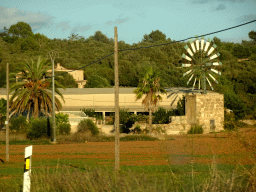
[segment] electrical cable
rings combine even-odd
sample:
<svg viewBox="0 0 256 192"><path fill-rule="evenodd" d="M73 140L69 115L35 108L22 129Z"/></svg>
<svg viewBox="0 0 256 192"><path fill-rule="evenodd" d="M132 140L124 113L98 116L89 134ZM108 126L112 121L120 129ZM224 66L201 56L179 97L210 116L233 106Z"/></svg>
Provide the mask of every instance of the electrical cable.
<svg viewBox="0 0 256 192"><path fill-rule="evenodd" d="M182 40L174 41L169 43L165 43L161 44L148 46L144 47L133 48L129 49L117 50L120 51L135 50L137 49L148 48L159 46L171 44L184 41L194 38L203 37L205 36L214 34L225 31L239 27L245 25L249 24L253 22L256 22L256 20L255 20L245 23L232 27L217 31L202 35L193 37L190 37Z"/></svg>
<svg viewBox="0 0 256 192"><path fill-rule="evenodd" d="M112 55L113 54L115 53L113 51L112 53L101 58L95 61L91 62L91 63L86 65L73 70L69 70L68 72L64 72L58 75L56 75L53 77L57 77L69 72L73 72L74 71L79 70L86 67L98 62ZM47 76L44 78L52 78L52 76Z"/></svg>
<svg viewBox="0 0 256 192"><path fill-rule="evenodd" d="M192 37L187 38L182 40L174 41L167 43L160 44L143 47L140 47L128 49L124 49L118 50L119 52L123 51L134 50L146 48L148 48L160 46L171 44L179 42L181 42L194 38L203 37L205 36L214 34L229 30L246 25L251 23L256 22L256 20L251 20L253 21L248 22L238 25L232 27L217 31L213 32L198 36ZM89 64L73 70L68 71L71 72L84 68L100 61L114 54L114 52L113 52L111 53L110 54L103 57L97 60L92 62ZM68 73L69 72L64 72L60 74L53 77L57 77L62 75L66 73ZM45 78L52 78L52 76L48 76Z"/></svg>

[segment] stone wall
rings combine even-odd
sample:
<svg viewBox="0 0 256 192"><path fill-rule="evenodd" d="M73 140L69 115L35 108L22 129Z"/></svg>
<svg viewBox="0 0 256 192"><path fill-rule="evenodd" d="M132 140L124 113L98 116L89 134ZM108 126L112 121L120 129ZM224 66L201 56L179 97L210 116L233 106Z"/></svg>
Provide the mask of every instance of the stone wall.
<svg viewBox="0 0 256 192"><path fill-rule="evenodd" d="M201 94L187 95L186 100L186 115L188 119L188 122L190 125L195 124L203 125L204 133L208 133L212 131L219 131L224 130L223 124L224 122L224 96L221 94L216 93L212 94Z"/></svg>
<svg viewBox="0 0 256 192"><path fill-rule="evenodd" d="M204 130L204 133L208 133L212 131L220 131L224 130L223 124L224 122L224 95L216 93L204 94L199 93L197 94L188 94L186 97L185 110L186 116L170 116L170 124L153 124L153 128L162 127L166 134L176 134L187 133L191 126L197 124L202 126ZM139 123L141 129L145 129L148 125L145 123Z"/></svg>

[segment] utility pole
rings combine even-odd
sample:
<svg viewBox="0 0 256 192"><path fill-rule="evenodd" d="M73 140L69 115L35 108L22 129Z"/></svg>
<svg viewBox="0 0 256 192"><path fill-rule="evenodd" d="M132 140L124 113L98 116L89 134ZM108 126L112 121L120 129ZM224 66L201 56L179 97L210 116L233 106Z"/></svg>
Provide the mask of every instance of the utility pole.
<svg viewBox="0 0 256 192"><path fill-rule="evenodd" d="M6 82L7 86L6 84L7 92L7 101L6 116L5 126L6 128L6 162L9 162L9 63L7 63L6 74Z"/></svg>
<svg viewBox="0 0 256 192"><path fill-rule="evenodd" d="M53 134L53 138L52 142L55 143L56 143L56 131L55 114L55 90L54 73L54 63L55 57L59 57L59 53L56 51L52 51L48 52L48 54L51 60L52 66L52 118Z"/></svg>
<svg viewBox="0 0 256 192"><path fill-rule="evenodd" d="M114 30L114 54L115 72L115 171L117 171L119 170L120 152L120 147L119 128L120 130L119 125L119 85L118 68L118 42L117 27L115 27Z"/></svg>

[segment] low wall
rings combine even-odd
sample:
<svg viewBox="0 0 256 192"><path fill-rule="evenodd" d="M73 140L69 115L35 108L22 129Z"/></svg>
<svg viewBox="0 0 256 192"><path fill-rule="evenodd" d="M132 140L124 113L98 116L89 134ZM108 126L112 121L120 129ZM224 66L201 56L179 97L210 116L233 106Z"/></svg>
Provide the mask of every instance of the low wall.
<svg viewBox="0 0 256 192"><path fill-rule="evenodd" d="M161 130L162 128L163 133L170 135L175 134L187 133L187 132L190 128L191 127L187 122L186 116L171 116L170 119L171 122L168 124L152 124L153 129L157 130L161 132ZM148 124L144 122L136 122L132 127L131 129L135 129L134 128L139 125L142 130L146 129L148 126ZM160 127L161 129L159 129Z"/></svg>

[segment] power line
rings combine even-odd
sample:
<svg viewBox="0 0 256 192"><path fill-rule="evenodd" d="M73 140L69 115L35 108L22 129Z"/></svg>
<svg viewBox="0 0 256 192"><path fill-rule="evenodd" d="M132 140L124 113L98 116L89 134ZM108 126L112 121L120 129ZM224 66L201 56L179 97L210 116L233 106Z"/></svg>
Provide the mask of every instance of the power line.
<svg viewBox="0 0 256 192"><path fill-rule="evenodd" d="M78 70L79 70L86 67L98 62L114 54L114 52L110 53L110 54L105 56L101 58L86 65L73 70L71 70L67 72L64 72L58 75L54 76L55 77L62 76L64 74L68 73L68 72L72 72ZM46 78L51 78L52 76L49 77L48 75Z"/></svg>
<svg viewBox="0 0 256 192"><path fill-rule="evenodd" d="M121 51L133 50L145 48L149 48L153 47L166 45L175 43L184 41L194 38L203 37L209 35L215 34L218 33L232 29L243 26L244 25L251 24L249 23L256 22L256 20L255 20L245 23L232 27L217 31L202 35L193 37L190 37L182 40L170 42L171 43L166 43L155 45L154 45L143 47L134 48L128 49L118 50Z"/></svg>
<svg viewBox="0 0 256 192"><path fill-rule="evenodd" d="M198 36L192 37L191 37L184 39L176 41L174 41L167 43L160 44L148 46L142 47L133 48L129 49L124 49L118 50L119 52L123 51L134 50L146 48L148 48L160 46L171 44L179 42L181 42L194 38L203 37L205 36L214 34L229 30L240 27L244 25L250 24L251 23L256 22L256 20L251 20L253 21L248 22L238 25L232 27L217 31L213 32ZM76 69L68 71L69 72L64 72L60 74L55 76L56 77L60 76L66 73L71 72L82 69L83 68L87 67L104 59L115 53L113 52L97 60L90 63L89 64ZM49 76L45 78L51 78Z"/></svg>

